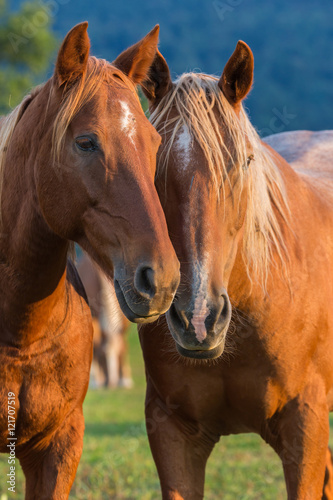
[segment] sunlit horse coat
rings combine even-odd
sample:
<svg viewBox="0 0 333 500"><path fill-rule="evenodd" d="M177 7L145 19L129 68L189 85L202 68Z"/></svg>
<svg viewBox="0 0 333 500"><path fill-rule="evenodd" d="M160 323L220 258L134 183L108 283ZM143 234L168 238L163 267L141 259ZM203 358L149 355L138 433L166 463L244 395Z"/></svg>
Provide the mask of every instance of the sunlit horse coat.
<svg viewBox="0 0 333 500"><path fill-rule="evenodd" d="M71 240L79 243L114 282L123 308L132 321L151 321L170 306L179 279L178 262L169 239L165 220L154 185L156 153L161 139L143 114L135 87L146 75L157 48L158 28L154 29L146 38L120 55L113 64L89 56L90 45L85 22L71 29L60 49L52 78L31 93L0 125L0 180L1 198L0 241L0 452L8 453L8 443L14 441L16 457L20 462L26 478L26 500L64 500L68 498L82 451L84 426L82 406L88 385L92 350L92 323L83 288L72 264L66 261ZM8 430L9 411L14 420Z"/></svg>
<svg viewBox="0 0 333 500"><path fill-rule="evenodd" d="M333 408L333 159L332 132L313 134L306 132L286 134L267 139L291 164L259 139L242 107L242 101L251 88L253 73L253 55L244 42L239 42L220 79L200 74L185 74L172 84L167 63L158 52L143 88L150 102L151 119L162 137L156 184L166 216L170 235L181 264L181 283L174 302L164 318L154 324L139 328L147 375L146 416L150 443L159 474L164 500L197 500L203 498L206 461L220 436L233 433L256 432L275 449L282 460L289 500L315 500L333 498L333 481L331 457L328 447L329 427L328 414Z"/></svg>

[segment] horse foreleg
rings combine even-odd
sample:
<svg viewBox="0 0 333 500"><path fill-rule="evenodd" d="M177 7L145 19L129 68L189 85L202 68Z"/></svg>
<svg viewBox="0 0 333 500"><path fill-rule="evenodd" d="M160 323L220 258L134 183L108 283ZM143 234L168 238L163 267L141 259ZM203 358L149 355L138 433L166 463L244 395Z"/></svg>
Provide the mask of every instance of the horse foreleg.
<svg viewBox="0 0 333 500"><path fill-rule="evenodd" d="M116 334L112 339L108 341L108 344L106 348L107 369L108 375L108 387L114 388L118 386L119 380L119 371L118 348L118 340Z"/></svg>
<svg viewBox="0 0 333 500"><path fill-rule="evenodd" d="M55 433L46 446L39 442L32 449L28 449L19 457L22 468L26 478L26 500L67 500L71 489L82 452L83 445L84 421L82 409L78 410L72 413L62 426Z"/></svg>
<svg viewBox="0 0 333 500"><path fill-rule="evenodd" d="M119 386L126 388L133 388L133 383L130 363L128 355L128 349L127 340L124 332L122 332L120 337L121 343L121 347L119 351L119 357L118 355L119 363Z"/></svg>
<svg viewBox="0 0 333 500"><path fill-rule="evenodd" d="M333 500L333 459L331 450L327 447L326 454L326 465L323 491L322 500Z"/></svg>
<svg viewBox="0 0 333 500"><path fill-rule="evenodd" d="M307 387L303 394L288 403L280 413L272 418L270 424L271 438L267 440L277 452L282 461L289 500L322 500L326 461L326 452L328 444L329 430L328 410L324 391L322 385L318 384Z"/></svg>
<svg viewBox="0 0 333 500"><path fill-rule="evenodd" d="M158 397L151 399L146 408L146 420L147 430L150 446L160 479L163 500L202 500L204 496L204 483L206 462L218 438L212 438L202 430L201 426L184 419L176 413L173 405L167 402L163 402Z"/></svg>

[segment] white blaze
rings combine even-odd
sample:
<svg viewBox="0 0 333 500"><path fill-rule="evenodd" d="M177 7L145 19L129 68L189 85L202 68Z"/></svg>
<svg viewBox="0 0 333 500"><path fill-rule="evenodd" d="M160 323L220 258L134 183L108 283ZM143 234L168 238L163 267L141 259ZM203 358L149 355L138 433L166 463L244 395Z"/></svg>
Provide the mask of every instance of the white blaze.
<svg viewBox="0 0 333 500"><path fill-rule="evenodd" d="M194 303L194 308L193 315L191 320L198 342L202 343L207 336L207 332L205 324L205 320L209 316L210 312L206 299L207 295L208 274L206 270L208 258L206 254L200 263L197 261L193 275L194 289L196 289ZM184 123L179 132L175 144L175 148L179 156L178 168L185 170L191 162L192 142L192 138L188 128ZM191 222L189 218L185 216L185 224L189 230L191 226ZM190 209L188 205L184 210L188 217ZM192 178L190 190L192 186L193 178Z"/></svg>
<svg viewBox="0 0 333 500"><path fill-rule="evenodd" d="M194 328L197 340L201 343L204 341L207 335L207 332L205 324L205 320L209 314L209 309L207 306L207 302L204 294L197 294L195 301L195 305L192 319L191 321Z"/></svg>
<svg viewBox="0 0 333 500"><path fill-rule="evenodd" d="M199 264L197 270L195 274L195 282L199 284L195 297L193 316L191 322L194 328L195 333L197 340L201 343L204 341L207 335L207 329L206 331L205 321L208 316L210 312L208 307L206 298L207 294L207 286L208 276L205 270L204 266Z"/></svg>
<svg viewBox="0 0 333 500"><path fill-rule="evenodd" d="M136 129L135 128L135 118L129 107L128 103L124 101L120 101L121 106L122 110L121 123L121 130L126 133L126 134L132 142L133 142Z"/></svg>
<svg viewBox="0 0 333 500"><path fill-rule="evenodd" d="M187 126L183 125L179 134L176 141L175 146L180 156L183 163L183 168L187 167L190 161L191 143L191 136Z"/></svg>

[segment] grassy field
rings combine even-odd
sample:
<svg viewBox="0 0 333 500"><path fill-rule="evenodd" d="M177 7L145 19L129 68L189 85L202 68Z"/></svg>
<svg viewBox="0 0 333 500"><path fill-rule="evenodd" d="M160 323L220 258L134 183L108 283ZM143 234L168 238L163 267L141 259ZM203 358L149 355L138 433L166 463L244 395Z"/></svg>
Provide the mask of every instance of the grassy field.
<svg viewBox="0 0 333 500"><path fill-rule="evenodd" d="M142 357L136 332L134 326L130 336L131 360L135 384L134 388L130 390L119 389L112 391L101 390L88 392L85 404L86 429L83 455L79 467L70 498L74 500L155 500L160 499L159 482L150 453L144 426L143 411L145 382ZM222 498L226 500L281 500L286 498L282 469L279 461L272 450L255 435L241 435L224 438L215 448L207 466L205 498L209 500L218 500ZM0 500L24 500L24 480L20 470L17 478L17 490L15 494L7 492L6 477L8 471L7 457L2 455L0 461Z"/></svg>

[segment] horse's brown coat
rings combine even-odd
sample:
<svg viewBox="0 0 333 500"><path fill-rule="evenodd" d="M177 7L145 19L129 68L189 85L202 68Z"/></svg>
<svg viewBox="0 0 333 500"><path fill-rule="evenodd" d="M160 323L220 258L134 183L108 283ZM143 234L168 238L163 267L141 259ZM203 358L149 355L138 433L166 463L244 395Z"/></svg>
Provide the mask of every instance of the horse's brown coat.
<svg viewBox="0 0 333 500"><path fill-rule="evenodd" d="M33 92L14 113L1 122L0 139L4 138L11 119L17 120L2 155L0 273L0 452L8 453L7 394L15 393L16 453L26 477L26 498L30 500L65 500L68 496L82 451L84 425L82 405L88 385L92 350L92 321L82 286L73 265L66 262L70 239L79 242L99 264L110 278L116 275L126 311L134 321L147 321L168 308L178 281L178 263L168 235L164 216L154 187L155 157L160 138L142 112L133 84L119 69L103 61L88 57L89 45L86 22L72 29L59 51L55 74L45 85ZM140 49L139 59L143 68L148 68L157 49L156 28L143 42L148 51ZM55 124L63 106L76 101L77 107L66 123L54 130ZM128 126L130 116L136 132L130 139L121 126L123 122ZM52 138L61 141L62 147L52 144ZM122 108L128 112L123 117Z"/></svg>
<svg viewBox="0 0 333 500"><path fill-rule="evenodd" d="M206 461L220 436L232 433L255 432L270 444L279 455L283 464L289 500L329 498L332 490L331 457L327 450L329 433L328 412L333 409L333 194L328 184L332 184L332 134L291 133L266 140L296 162L300 175L276 152L271 151L285 186L290 213L287 224L274 206L287 252L284 273L275 249L264 287L249 278L242 248L244 233L238 214L246 209L246 197L241 198L241 208L234 204L227 185L225 198L219 203L214 192L205 156L195 140L189 143L186 168L183 154L173 148L168 160L166 179L157 182L171 237L181 264L182 279L174 304L165 317L155 324L140 327L140 336L145 360L147 376L146 412L149 440L159 474L164 500L197 500L203 498ZM197 344L191 324L193 301L189 300L198 280L207 292L200 297L208 303L217 325L219 316L213 309L214 301L224 286L234 310L227 336L214 325L208 333L214 346L218 338L225 353L214 361L201 361L200 357L210 357L210 343ZM151 111L160 103L154 97L153 82L161 83L155 74L166 62L156 60L150 72L153 81L148 85ZM179 356L180 349L174 340L187 343L186 354L199 360L187 360ZM230 69L230 65L239 64L234 56L228 64L228 73L239 78L238 68ZM163 88L173 89L167 71ZM236 114L240 111L232 96L228 96ZM197 270L204 254L206 264L198 274ZM163 142L168 140L173 130L165 131ZM250 81L253 74L242 75L242 81ZM231 88L237 89L237 81L229 82ZM170 109L169 119L174 117L176 110ZM325 156L320 154L325 148L331 152ZM257 169L253 160L248 169ZM158 423L150 425L158 414ZM221 135L226 133L221 121ZM223 457L221 457L221 474L223 474Z"/></svg>

